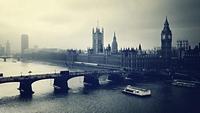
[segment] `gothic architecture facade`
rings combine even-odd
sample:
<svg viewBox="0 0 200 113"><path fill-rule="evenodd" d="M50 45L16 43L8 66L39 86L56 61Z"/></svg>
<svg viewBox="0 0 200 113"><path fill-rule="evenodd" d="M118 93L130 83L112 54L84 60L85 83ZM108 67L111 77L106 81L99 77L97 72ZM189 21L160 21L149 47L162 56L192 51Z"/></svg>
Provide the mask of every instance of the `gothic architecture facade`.
<svg viewBox="0 0 200 113"><path fill-rule="evenodd" d="M116 35L114 31L114 37L113 38L111 51L113 55L114 54L118 53L118 44L116 39Z"/></svg>
<svg viewBox="0 0 200 113"><path fill-rule="evenodd" d="M100 28L96 27L96 30L94 30L94 27L92 33L93 42L92 47L94 55L95 54L100 54L104 52L104 31L103 27L101 31Z"/></svg>
<svg viewBox="0 0 200 113"><path fill-rule="evenodd" d="M163 60L163 64L165 67L169 67L170 65L172 48L172 32L171 32L167 18L166 19L164 25L164 27L161 33L161 55Z"/></svg>

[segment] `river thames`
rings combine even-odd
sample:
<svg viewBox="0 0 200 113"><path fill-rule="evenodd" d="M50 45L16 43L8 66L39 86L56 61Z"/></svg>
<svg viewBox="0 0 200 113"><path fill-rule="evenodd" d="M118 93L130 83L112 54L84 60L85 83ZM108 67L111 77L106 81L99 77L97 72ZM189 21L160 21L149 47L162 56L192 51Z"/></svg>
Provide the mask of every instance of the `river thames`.
<svg viewBox="0 0 200 113"><path fill-rule="evenodd" d="M200 113L200 90L195 88L176 87L161 81L147 82L135 82L135 86L151 89L152 93L152 96L144 98L122 94L121 92L126 85L113 85L102 81L100 82L104 83L101 87L94 89L88 89L84 88L83 81L83 77L77 77L67 81L70 88L67 94L54 94L53 84L53 80L43 80L35 82L32 85L33 91L35 92L31 98L21 98L17 89L19 87L19 83L12 83L0 84L0 113ZM25 61L27 62L16 62L10 59L6 62L0 61L0 73L4 73L4 76L24 75L28 75L28 71L32 71L32 74L58 72L62 70L68 70L68 68L53 64L47 63Z"/></svg>

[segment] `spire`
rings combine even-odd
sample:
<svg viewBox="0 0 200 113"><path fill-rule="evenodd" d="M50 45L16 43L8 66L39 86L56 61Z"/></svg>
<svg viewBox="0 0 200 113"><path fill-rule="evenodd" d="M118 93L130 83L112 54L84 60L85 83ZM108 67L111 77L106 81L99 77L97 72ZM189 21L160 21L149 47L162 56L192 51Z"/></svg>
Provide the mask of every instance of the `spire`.
<svg viewBox="0 0 200 113"><path fill-rule="evenodd" d="M94 35L94 29L93 27L92 32Z"/></svg>
<svg viewBox="0 0 200 113"><path fill-rule="evenodd" d="M113 40L116 40L116 33L114 31L114 35Z"/></svg>
<svg viewBox="0 0 200 113"><path fill-rule="evenodd" d="M162 29L162 34L171 34L171 29L170 31L169 23L167 17L166 15L166 17L163 30Z"/></svg>
<svg viewBox="0 0 200 113"><path fill-rule="evenodd" d="M96 31L96 32L100 32L99 22L98 18L97 20Z"/></svg>
<svg viewBox="0 0 200 113"><path fill-rule="evenodd" d="M114 31L114 34L112 43L112 47L111 50L112 48L112 53L115 53L113 54L118 53L118 46L116 38L116 33Z"/></svg>
<svg viewBox="0 0 200 113"><path fill-rule="evenodd" d="M141 45L140 43L139 45L139 50L141 51L142 50Z"/></svg>
<svg viewBox="0 0 200 113"><path fill-rule="evenodd" d="M167 26L169 25L168 20L166 15L166 19L164 25Z"/></svg>

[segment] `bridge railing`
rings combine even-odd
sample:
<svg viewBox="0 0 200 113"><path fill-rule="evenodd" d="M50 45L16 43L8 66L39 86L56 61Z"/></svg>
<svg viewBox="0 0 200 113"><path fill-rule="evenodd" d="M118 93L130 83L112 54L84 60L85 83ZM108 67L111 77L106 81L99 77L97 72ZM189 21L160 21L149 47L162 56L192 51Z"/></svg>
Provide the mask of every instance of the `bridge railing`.
<svg viewBox="0 0 200 113"><path fill-rule="evenodd" d="M59 74L61 73L48 73L46 74L39 74L31 75L33 74L26 75L14 76L4 77L0 77L0 83L6 82L17 81L23 80L26 79L41 79L50 78L54 78L62 75ZM70 77L71 76L82 75L84 76L85 75L93 75L108 74L120 74L124 72L120 71L115 71L111 70L113 71L107 70L100 70L96 71L83 71L73 72L69 72Z"/></svg>
<svg viewBox="0 0 200 113"><path fill-rule="evenodd" d="M5 77L0 77L0 82L15 81L17 81L27 79L35 79L50 78L54 78L61 75L59 74L61 73L51 73L47 74L42 74L28 75L13 76Z"/></svg>

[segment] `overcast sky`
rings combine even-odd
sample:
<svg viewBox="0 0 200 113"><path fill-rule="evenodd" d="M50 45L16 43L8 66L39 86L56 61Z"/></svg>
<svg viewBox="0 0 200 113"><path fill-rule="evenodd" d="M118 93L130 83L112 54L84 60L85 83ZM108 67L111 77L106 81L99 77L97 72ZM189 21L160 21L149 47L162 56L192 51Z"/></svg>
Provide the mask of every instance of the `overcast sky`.
<svg viewBox="0 0 200 113"><path fill-rule="evenodd" d="M124 47L137 47L141 42L143 49L151 48L160 46L160 35L166 15L168 18L173 35L173 43L175 44L176 40L181 39L188 39L192 45L200 43L200 0L0 0L0 44L5 44L6 40L10 40L12 50L20 50L20 35L24 33L29 35L30 46L38 45L41 48L61 48L65 49L70 48L74 48L85 49L92 46L92 37L91 33L93 27L96 27L98 19L100 27L104 27L105 33L104 41L105 39L105 45L112 42L113 32L116 32L119 48Z"/></svg>

